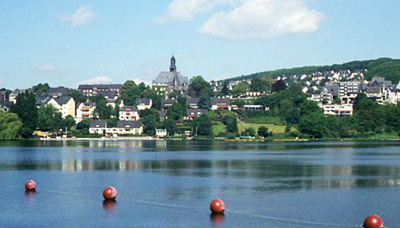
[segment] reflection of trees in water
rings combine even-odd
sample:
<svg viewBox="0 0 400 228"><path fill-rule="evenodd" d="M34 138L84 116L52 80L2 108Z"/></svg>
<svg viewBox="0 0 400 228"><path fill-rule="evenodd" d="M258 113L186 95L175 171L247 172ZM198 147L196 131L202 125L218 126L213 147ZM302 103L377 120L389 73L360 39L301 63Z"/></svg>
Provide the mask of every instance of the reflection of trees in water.
<svg viewBox="0 0 400 228"><path fill-rule="evenodd" d="M77 170L82 171L91 170L132 171L138 170L149 171L163 175L178 176L205 177L229 178L242 179L257 179L262 182L252 187L257 190L296 189L327 188L343 188L373 186L396 186L400 185L400 167L379 165L321 165L308 163L301 161L278 159L242 160L192 160L188 159L156 160L136 160L128 159L124 160L98 159L65 159L61 161L53 160L34 160L24 159L15 163L11 162L6 162L0 163L0 170Z"/></svg>

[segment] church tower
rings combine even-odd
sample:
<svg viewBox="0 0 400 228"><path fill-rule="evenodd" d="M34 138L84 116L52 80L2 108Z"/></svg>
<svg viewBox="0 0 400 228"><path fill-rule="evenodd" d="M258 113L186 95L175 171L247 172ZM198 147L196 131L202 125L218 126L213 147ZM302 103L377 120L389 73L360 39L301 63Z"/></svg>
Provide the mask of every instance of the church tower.
<svg viewBox="0 0 400 228"><path fill-rule="evenodd" d="M176 61L174 56L173 55L171 59L170 72L176 72L177 68L176 70Z"/></svg>

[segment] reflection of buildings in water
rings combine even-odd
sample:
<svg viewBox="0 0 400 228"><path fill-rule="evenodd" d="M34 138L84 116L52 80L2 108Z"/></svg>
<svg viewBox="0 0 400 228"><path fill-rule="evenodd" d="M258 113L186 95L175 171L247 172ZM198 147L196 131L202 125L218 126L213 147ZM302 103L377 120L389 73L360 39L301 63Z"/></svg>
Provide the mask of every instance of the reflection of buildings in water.
<svg viewBox="0 0 400 228"><path fill-rule="evenodd" d="M156 148L167 148L167 141L165 140L157 140L156 143Z"/></svg>
<svg viewBox="0 0 400 228"><path fill-rule="evenodd" d="M141 140L137 140L121 141L106 139L102 140L90 140L89 143L89 147L100 148L107 147L109 147L114 148L112 147L121 148L142 148L143 146L143 141Z"/></svg>

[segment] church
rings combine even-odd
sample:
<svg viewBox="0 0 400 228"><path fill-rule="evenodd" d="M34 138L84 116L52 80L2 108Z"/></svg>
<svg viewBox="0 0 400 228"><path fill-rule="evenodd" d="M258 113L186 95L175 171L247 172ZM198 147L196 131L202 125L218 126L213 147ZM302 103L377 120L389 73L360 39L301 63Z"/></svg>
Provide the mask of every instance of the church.
<svg viewBox="0 0 400 228"><path fill-rule="evenodd" d="M186 93L188 89L188 77L182 76L180 72L177 71L176 62L176 60L174 56L172 56L170 62L170 66L169 71L166 71L160 72L156 79L152 81L152 87L154 91L158 94L163 96L168 97L168 95L174 91L178 91L182 93L182 94L186 94Z"/></svg>

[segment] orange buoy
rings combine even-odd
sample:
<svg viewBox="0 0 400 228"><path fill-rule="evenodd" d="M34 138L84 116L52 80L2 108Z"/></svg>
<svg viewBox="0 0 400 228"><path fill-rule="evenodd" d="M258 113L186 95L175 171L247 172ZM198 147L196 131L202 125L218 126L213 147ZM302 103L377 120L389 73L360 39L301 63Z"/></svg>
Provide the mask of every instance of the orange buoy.
<svg viewBox="0 0 400 228"><path fill-rule="evenodd" d="M25 187L26 191L35 191L36 187L36 185L35 181L31 180L29 180L25 182Z"/></svg>
<svg viewBox="0 0 400 228"><path fill-rule="evenodd" d="M225 206L224 202L220 199L215 199L211 202L210 207L210 209L213 213L220 214L224 213L225 207Z"/></svg>
<svg viewBox="0 0 400 228"><path fill-rule="evenodd" d="M383 222L382 218L377 215L369 215L364 221L363 227L366 228L383 228Z"/></svg>
<svg viewBox="0 0 400 228"><path fill-rule="evenodd" d="M115 200L115 199L117 196L117 191L114 187L110 186L106 188L103 191L103 197L107 200Z"/></svg>

